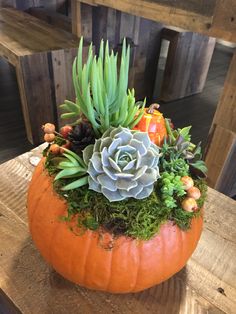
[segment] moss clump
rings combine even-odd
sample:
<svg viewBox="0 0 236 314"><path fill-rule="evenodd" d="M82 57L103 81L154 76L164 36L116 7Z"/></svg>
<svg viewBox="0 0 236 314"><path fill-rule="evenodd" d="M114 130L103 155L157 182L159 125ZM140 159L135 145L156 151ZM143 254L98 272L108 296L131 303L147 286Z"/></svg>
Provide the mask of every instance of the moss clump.
<svg viewBox="0 0 236 314"><path fill-rule="evenodd" d="M143 240L148 240L157 233L162 223L171 220L178 225L181 229L186 230L190 227L192 218L200 214L198 212L190 213L185 211L179 207L172 209L165 206L155 191L147 198L142 200L137 200L132 198L122 201L110 203L102 194L89 190L87 186L82 187L79 189L67 191L65 194L61 189L64 185L68 183L68 179L65 181L61 180L54 182L54 187L57 193L62 197L66 199L68 206L68 213L67 217L63 217L63 220L69 221L74 215L79 214L78 223L78 227L84 227L87 229L96 230L101 226L107 231L112 232L115 236L124 235ZM200 189L205 188L206 184L202 180L201 183L196 180ZM203 202L205 197L203 194L202 197L201 202Z"/></svg>
<svg viewBox="0 0 236 314"><path fill-rule="evenodd" d="M201 197L197 200L197 204L199 208L202 208L206 199L207 195L207 184L205 179L197 179L195 180L194 181L194 185L199 188L199 189L201 192Z"/></svg>

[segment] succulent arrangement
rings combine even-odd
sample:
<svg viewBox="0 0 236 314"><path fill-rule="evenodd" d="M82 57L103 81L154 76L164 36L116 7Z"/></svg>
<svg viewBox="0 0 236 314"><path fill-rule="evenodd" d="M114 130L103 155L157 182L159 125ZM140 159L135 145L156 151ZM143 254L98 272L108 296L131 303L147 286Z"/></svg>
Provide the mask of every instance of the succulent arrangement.
<svg viewBox="0 0 236 314"><path fill-rule="evenodd" d="M75 217L78 221L78 225L86 229L103 229L117 235L123 234L135 238L147 240L154 236L163 222L170 220L184 230L190 228L192 218L200 214L206 195L206 185L205 180L207 169L202 159L200 144L196 145L191 142L190 127L175 129L169 119L165 119L159 110L159 104L154 104L145 109L146 101L135 101L135 91L128 89L129 55L131 50L124 40L121 57L118 63L118 55L109 49L109 44L101 41L99 55L94 55L92 44L89 49L87 60L83 65L82 58L83 42L81 38L78 54L74 61L72 74L76 97L75 102L67 100L60 106L63 111L62 118L73 121L63 126L58 133L52 123L47 123L42 127L45 133L44 138L48 145L44 152L46 171L54 177L54 189L68 204L67 216L61 218L67 221Z"/></svg>

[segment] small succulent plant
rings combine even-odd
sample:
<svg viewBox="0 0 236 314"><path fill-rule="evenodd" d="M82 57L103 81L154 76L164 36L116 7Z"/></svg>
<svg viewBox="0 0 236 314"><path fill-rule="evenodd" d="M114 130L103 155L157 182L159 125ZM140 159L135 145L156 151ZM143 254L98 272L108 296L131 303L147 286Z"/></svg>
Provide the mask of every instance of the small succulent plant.
<svg viewBox="0 0 236 314"><path fill-rule="evenodd" d="M102 193L110 202L123 200L132 197L138 199L142 199L149 196L153 190L154 184L159 177L159 170L158 166L159 158L159 148L151 142L147 133L138 131L133 131L129 129L121 127L116 128L111 127L103 135L100 139L96 140L95 144L87 146L83 152L83 158L88 167L89 179L88 177L89 189Z"/></svg>
<svg viewBox="0 0 236 314"><path fill-rule="evenodd" d="M165 171L172 171L177 172L181 175L187 175L188 169L194 175L200 178L206 178L207 168L204 161L201 160L202 156L200 142L196 146L191 142L191 138L190 133L191 126L182 129L172 130L168 119L165 119L168 138L164 143L162 150L162 164Z"/></svg>

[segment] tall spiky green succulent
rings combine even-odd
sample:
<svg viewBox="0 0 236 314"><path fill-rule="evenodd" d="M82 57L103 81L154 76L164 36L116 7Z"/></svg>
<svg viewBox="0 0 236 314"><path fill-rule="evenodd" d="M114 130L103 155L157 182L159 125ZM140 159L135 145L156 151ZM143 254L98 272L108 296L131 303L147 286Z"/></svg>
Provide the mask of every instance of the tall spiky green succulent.
<svg viewBox="0 0 236 314"><path fill-rule="evenodd" d="M67 101L60 107L67 112L62 115L62 118L79 118L78 113L83 114L91 123L95 132L98 137L106 131L111 126L116 127L121 126L129 128L133 128L140 120L144 112L145 101L140 103L135 103L135 93L134 89L128 91L128 75L129 69L130 47L126 47L126 42L124 38L119 71L117 65L117 54L114 54L113 50L109 51L109 44L107 40L105 48L103 39L100 45L99 55L94 57L92 42L90 46L86 62L83 66L82 60L83 38L81 38L77 56L74 61L72 74L76 97L76 103Z"/></svg>

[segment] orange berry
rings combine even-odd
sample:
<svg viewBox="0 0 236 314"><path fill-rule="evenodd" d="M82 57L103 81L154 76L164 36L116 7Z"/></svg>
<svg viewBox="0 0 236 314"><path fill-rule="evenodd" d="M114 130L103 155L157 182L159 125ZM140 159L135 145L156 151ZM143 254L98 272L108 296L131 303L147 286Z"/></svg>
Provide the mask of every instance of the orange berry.
<svg viewBox="0 0 236 314"><path fill-rule="evenodd" d="M196 199L194 200L198 200L201 196L201 193L199 189L196 187L194 186L190 188L187 190L187 195L190 197Z"/></svg>
<svg viewBox="0 0 236 314"><path fill-rule="evenodd" d="M190 197L186 197L182 202L181 204L183 209L186 211L191 212L196 211L198 207L195 199Z"/></svg>
<svg viewBox="0 0 236 314"><path fill-rule="evenodd" d="M50 143L54 141L55 137L54 133L45 133L44 138L45 141Z"/></svg>
<svg viewBox="0 0 236 314"><path fill-rule="evenodd" d="M51 123L46 123L46 124L42 126L42 130L43 129L45 133L54 133L55 131L55 125Z"/></svg>
<svg viewBox="0 0 236 314"><path fill-rule="evenodd" d="M49 149L49 150L51 153L56 155L57 154L60 152L60 146L57 144L52 144Z"/></svg>
<svg viewBox="0 0 236 314"><path fill-rule="evenodd" d="M181 179L182 182L184 186L184 190L188 190L190 188L194 186L194 183L191 177L187 176L183 176Z"/></svg>

